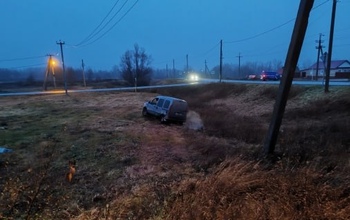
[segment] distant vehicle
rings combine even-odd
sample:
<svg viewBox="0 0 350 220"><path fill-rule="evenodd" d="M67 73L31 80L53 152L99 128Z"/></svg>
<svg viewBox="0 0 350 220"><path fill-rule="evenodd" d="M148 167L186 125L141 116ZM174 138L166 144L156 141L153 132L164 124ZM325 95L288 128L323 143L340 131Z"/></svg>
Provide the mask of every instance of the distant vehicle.
<svg viewBox="0 0 350 220"><path fill-rule="evenodd" d="M199 79L199 75L195 73L190 73L188 76L188 80L191 81L198 81Z"/></svg>
<svg viewBox="0 0 350 220"><path fill-rule="evenodd" d="M260 76L260 79L264 81L269 80L280 80L281 78L281 74L280 74L276 72L269 72L263 71Z"/></svg>
<svg viewBox="0 0 350 220"><path fill-rule="evenodd" d="M258 79L258 75L254 74L251 74L247 76L247 79L250 80L254 80Z"/></svg>
<svg viewBox="0 0 350 220"><path fill-rule="evenodd" d="M186 121L188 109L188 105L186 101L184 100L168 96L157 96L150 101L144 103L142 111L142 115L145 116L152 115L156 117L161 118L160 119L162 123L171 122L178 122L182 124Z"/></svg>

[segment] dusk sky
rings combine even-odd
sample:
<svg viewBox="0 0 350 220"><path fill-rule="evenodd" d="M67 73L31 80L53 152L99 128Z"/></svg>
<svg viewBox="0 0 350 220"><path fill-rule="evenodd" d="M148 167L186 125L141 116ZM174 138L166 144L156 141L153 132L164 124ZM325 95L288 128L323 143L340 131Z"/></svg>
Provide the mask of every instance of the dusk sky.
<svg viewBox="0 0 350 220"><path fill-rule="evenodd" d="M46 54L55 54L60 61L60 49L56 42L60 40L65 41L64 50L65 66L80 68L83 58L87 68L95 70L111 70L113 66L119 65L121 56L126 50L133 49L135 43L146 50L146 53L152 56L152 67L159 68L172 67L174 58L176 69L183 69L186 64L186 53L189 58L189 66L197 70L202 70L206 59L209 70L219 64L219 41L223 39L223 49L224 63L238 64L238 55L241 54L241 64L248 62L257 62L280 61L284 63L300 1L294 0L246 0L242 1L228 0L87 0L65 0L55 1L33 0L3 0L0 4L1 47L0 54L0 68L11 68L18 69L30 67L45 67L47 59ZM311 12L308 28L299 62L300 68L312 64L316 61L317 51L315 47L320 33L324 34L323 38L324 51L328 51L328 44L332 4L332 0L315 0L314 8ZM333 59L350 59L350 24L349 20L350 0L338 1L334 37Z"/></svg>

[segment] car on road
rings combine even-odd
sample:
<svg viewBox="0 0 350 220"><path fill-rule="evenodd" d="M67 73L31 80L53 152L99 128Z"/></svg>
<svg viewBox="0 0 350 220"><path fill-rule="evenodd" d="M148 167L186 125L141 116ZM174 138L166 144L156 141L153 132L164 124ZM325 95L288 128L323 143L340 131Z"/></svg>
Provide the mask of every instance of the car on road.
<svg viewBox="0 0 350 220"><path fill-rule="evenodd" d="M281 74L280 74L276 72L272 72L262 71L261 76L260 74L260 79L264 81L269 80L280 80L281 78Z"/></svg>
<svg viewBox="0 0 350 220"><path fill-rule="evenodd" d="M156 117L160 119L162 123L171 122L177 122L181 124L182 124L186 121L188 109L188 104L185 100L173 97L167 96L161 96L161 95L155 97L151 100L143 104L142 114L143 116L147 116L151 115Z"/></svg>
<svg viewBox="0 0 350 220"><path fill-rule="evenodd" d="M199 79L199 75L195 73L190 73L188 76L188 80L192 82L197 82Z"/></svg>
<svg viewBox="0 0 350 220"><path fill-rule="evenodd" d="M259 79L258 75L256 74L251 74L247 75L246 79L251 80L255 80Z"/></svg>

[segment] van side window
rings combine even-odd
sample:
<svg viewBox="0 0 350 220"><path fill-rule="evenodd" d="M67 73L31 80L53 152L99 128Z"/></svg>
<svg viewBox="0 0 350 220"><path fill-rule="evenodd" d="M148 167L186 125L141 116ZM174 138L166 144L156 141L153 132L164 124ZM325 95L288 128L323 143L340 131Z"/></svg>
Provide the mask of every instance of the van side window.
<svg viewBox="0 0 350 220"><path fill-rule="evenodd" d="M155 104L153 105L157 104L158 100L158 98L154 98L151 102L151 104Z"/></svg>
<svg viewBox="0 0 350 220"><path fill-rule="evenodd" d="M170 102L169 100L166 100L164 104L164 108L167 109L169 108Z"/></svg>
<svg viewBox="0 0 350 220"><path fill-rule="evenodd" d="M157 104L158 107L162 107L164 102L164 99L159 99L158 103Z"/></svg>

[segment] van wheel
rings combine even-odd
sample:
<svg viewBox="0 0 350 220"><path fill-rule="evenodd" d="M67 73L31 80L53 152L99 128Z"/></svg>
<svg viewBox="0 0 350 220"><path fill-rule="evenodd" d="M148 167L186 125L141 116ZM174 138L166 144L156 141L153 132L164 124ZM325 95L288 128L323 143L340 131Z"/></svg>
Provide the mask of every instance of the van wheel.
<svg viewBox="0 0 350 220"><path fill-rule="evenodd" d="M146 108L143 108L142 113L143 116L148 116L148 112Z"/></svg>

